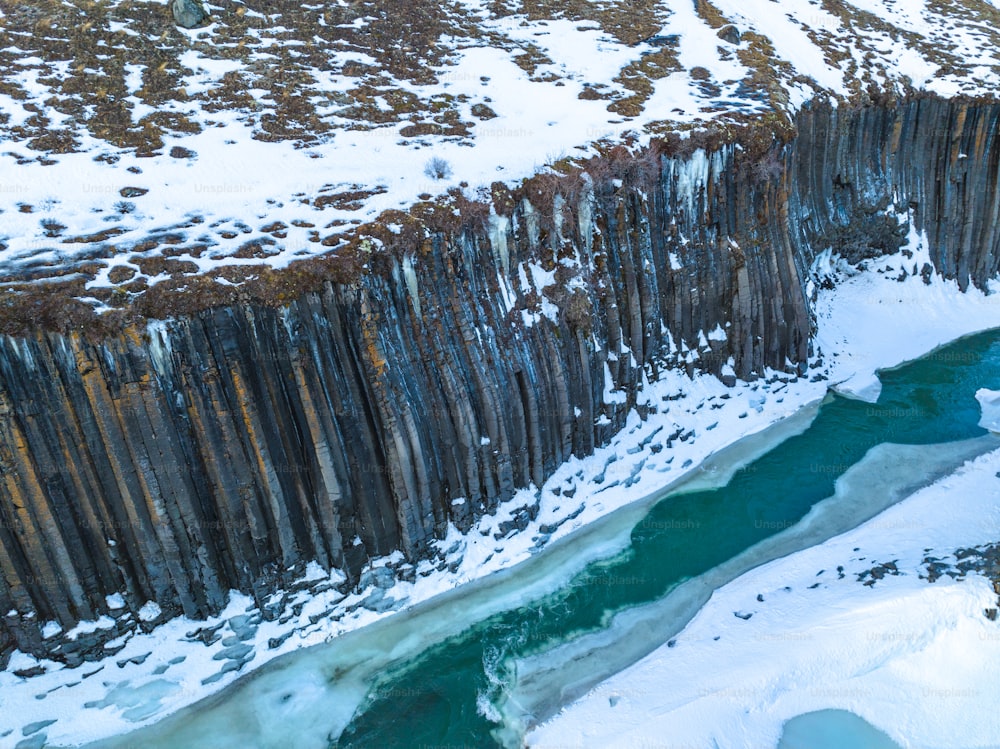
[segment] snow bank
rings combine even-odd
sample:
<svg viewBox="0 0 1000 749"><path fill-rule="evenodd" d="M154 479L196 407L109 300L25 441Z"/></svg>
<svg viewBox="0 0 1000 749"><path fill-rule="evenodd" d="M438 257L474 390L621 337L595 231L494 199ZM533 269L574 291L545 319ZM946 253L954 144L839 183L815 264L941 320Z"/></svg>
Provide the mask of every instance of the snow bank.
<svg viewBox="0 0 1000 749"><path fill-rule="evenodd" d="M853 531L758 568L716 591L709 602L677 637L674 647L664 647L608 680L529 736L529 746L632 747L670 736L679 746L774 747L786 720L803 713L828 708L846 709L860 716L905 747L995 746L999 728L994 675L1000 666L1000 625L985 618L983 609L995 605L996 597L988 580L976 576L958 583L945 576L932 584L919 578L926 548L943 551L995 541L1000 535L1000 451L993 451L899 503ZM880 562L894 562L899 574L886 576L870 587L861 585L858 576ZM734 616L734 612L752 613L749 620Z"/></svg>

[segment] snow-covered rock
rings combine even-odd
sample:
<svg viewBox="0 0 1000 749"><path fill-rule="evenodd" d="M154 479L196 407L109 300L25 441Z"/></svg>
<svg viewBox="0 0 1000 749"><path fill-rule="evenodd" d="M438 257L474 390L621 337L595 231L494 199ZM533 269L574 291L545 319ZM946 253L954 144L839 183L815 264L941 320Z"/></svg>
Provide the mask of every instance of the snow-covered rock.
<svg viewBox="0 0 1000 749"><path fill-rule="evenodd" d="M988 430L995 433L1000 433L1000 391L982 388L976 391L976 397L981 407L981 418L978 424Z"/></svg>

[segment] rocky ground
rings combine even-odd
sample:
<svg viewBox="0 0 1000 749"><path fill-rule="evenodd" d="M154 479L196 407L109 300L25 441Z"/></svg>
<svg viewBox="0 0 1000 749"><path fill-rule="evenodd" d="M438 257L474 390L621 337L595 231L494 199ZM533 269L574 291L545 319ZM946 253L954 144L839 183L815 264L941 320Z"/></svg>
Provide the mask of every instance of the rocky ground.
<svg viewBox="0 0 1000 749"><path fill-rule="evenodd" d="M932 583L944 575L960 581L970 574L977 574L989 579L997 596L997 606L984 609L984 615L991 621L996 621L998 609L1000 605L1000 542L965 548L961 548L943 557L934 556L932 548L924 550L928 555L924 559L927 580ZM876 580L876 570L897 574L897 570L885 564L871 571L872 580ZM866 585L874 582L865 582Z"/></svg>

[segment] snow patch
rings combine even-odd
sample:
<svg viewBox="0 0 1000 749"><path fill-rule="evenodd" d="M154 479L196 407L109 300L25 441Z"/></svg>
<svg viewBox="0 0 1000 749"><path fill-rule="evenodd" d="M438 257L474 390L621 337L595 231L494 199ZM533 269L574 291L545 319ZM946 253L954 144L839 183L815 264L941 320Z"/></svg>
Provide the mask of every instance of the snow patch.
<svg viewBox="0 0 1000 749"><path fill-rule="evenodd" d="M1000 433L1000 391L983 388L976 391L976 398L980 403L982 414L979 425L993 433Z"/></svg>

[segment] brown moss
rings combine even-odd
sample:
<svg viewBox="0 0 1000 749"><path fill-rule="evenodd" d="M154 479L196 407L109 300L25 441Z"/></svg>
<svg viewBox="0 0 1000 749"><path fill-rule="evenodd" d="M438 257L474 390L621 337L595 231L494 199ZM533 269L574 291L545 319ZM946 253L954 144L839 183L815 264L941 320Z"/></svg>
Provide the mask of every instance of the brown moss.
<svg viewBox="0 0 1000 749"><path fill-rule="evenodd" d="M695 0L695 9L697 14L709 24L712 28L719 29L730 24L730 21L723 15L721 11L717 8L708 0Z"/></svg>
<svg viewBox="0 0 1000 749"><path fill-rule="evenodd" d="M627 117L637 117L642 113L646 101L654 90L653 82L675 72L683 70L677 55L678 40L669 45L665 44L654 51L623 67L614 80L635 94L621 98L609 105L608 110Z"/></svg>
<svg viewBox="0 0 1000 749"><path fill-rule="evenodd" d="M522 0L519 10L533 20L552 18L566 18L577 21L596 21L603 31L627 45L635 45L654 35L663 27L668 11L656 0L605 0L599 3L588 0ZM498 8L498 14L502 15L502 9Z"/></svg>
<svg viewBox="0 0 1000 749"><path fill-rule="evenodd" d="M117 285L125 282L136 276L136 271L134 268L126 266L116 266L109 271L108 278L111 283Z"/></svg>

